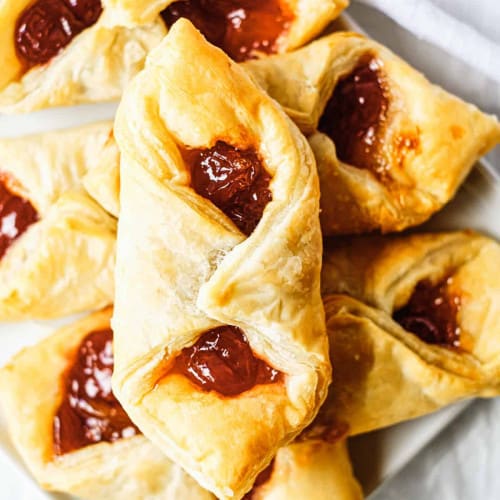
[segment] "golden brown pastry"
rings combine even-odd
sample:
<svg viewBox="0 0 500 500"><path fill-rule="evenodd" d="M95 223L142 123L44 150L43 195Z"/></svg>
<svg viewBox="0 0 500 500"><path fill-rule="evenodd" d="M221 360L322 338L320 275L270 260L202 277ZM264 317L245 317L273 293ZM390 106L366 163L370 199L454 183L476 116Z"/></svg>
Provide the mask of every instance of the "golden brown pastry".
<svg viewBox="0 0 500 500"><path fill-rule="evenodd" d="M124 86L142 67L147 53L160 42L166 31L162 22L158 20L146 26L133 26L128 28L118 25L105 0L75 0L70 2L63 0L4 0L0 5L0 59L3 63L0 79L0 113L22 113L46 107L112 100L120 97Z"/></svg>
<svg viewBox="0 0 500 500"><path fill-rule="evenodd" d="M94 152L95 159L91 169L87 172L83 178L83 184L88 193L108 212L118 219L119 209L119 164L120 162L119 151L110 125L109 135L103 145L98 150Z"/></svg>
<svg viewBox="0 0 500 500"><path fill-rule="evenodd" d="M282 105L305 132L311 135L309 139L317 160L322 192L321 214L322 228L325 235L363 233L378 230L385 233L399 230L422 223L451 199L476 160L500 141L500 124L494 116L484 114L474 106L466 103L427 81L425 77L380 44L354 33L339 32L321 39L293 53L273 56L264 60L246 62L245 66L266 91Z"/></svg>
<svg viewBox="0 0 500 500"><path fill-rule="evenodd" d="M25 349L11 360L9 364L0 370L0 399L13 443L33 475L44 489L69 493L92 500L119 499L213 499L212 495L201 488L178 466L171 462L137 430L111 393L111 373L113 368L112 335L109 324L111 313L109 309L94 314L70 326L63 328L38 344Z"/></svg>
<svg viewBox="0 0 500 500"><path fill-rule="evenodd" d="M246 73L220 50L210 45L186 19L178 20L160 46L149 55L145 70L136 77L125 93L116 117L115 132L121 154L120 180L121 184L114 319L116 366L112 384L117 397L142 431L203 485L221 498L243 496L280 447L291 441L314 418L324 398L331 374L320 289L321 241L319 222L319 186L313 157L306 140L276 104L250 80Z"/></svg>
<svg viewBox="0 0 500 500"><path fill-rule="evenodd" d="M332 242L325 256L322 279L332 362L335 374L320 422L348 422L351 434L362 433L425 414L463 398L497 396L500 392L500 279L497 272L500 259L500 244L476 233L464 232L418 234L396 238L366 237Z"/></svg>
<svg viewBox="0 0 500 500"><path fill-rule="evenodd" d="M291 50L304 44L316 36L348 6L349 0L151 0L140 2L133 0L109 0L109 4L112 9L114 18L127 25L141 24L154 22L160 15L168 28L181 17L189 19L202 33L208 41L221 48L236 61L240 61L273 53Z"/></svg>
<svg viewBox="0 0 500 500"><path fill-rule="evenodd" d="M299 500L303 499L326 500L361 500L363 496L360 486L354 476L347 449L345 438L330 442L319 438L307 440L299 440L279 450L271 465L261 473L249 496L251 500Z"/></svg>
<svg viewBox="0 0 500 500"><path fill-rule="evenodd" d="M110 374L113 369L112 334L110 327L111 310L107 309L61 329L41 342L22 351L0 370L1 403L6 417L12 440L29 469L43 488L72 494L91 499L147 498L152 499L214 499L212 495L197 485L179 466L172 463L137 430L109 391ZM362 491L354 478L342 431L334 435L305 435L295 442L279 450L271 465L260 474L249 496L254 500L282 500L309 498L317 500L359 500ZM77 381L78 391L69 389Z"/></svg>
<svg viewBox="0 0 500 500"><path fill-rule="evenodd" d="M82 179L93 167L109 138L112 124L103 123L72 130L52 132L16 139L4 139L0 141L0 156L2 160L0 175L0 320L5 321L33 318L51 318L107 305L112 302L114 290L113 272L116 234L116 221L85 193L82 187Z"/></svg>

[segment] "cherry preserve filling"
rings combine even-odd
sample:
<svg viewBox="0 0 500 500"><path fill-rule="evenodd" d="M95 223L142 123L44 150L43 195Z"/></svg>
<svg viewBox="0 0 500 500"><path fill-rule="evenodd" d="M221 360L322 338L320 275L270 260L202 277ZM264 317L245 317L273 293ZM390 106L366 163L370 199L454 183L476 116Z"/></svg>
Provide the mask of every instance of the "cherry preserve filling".
<svg viewBox="0 0 500 500"><path fill-rule="evenodd" d="M215 391L224 396L235 396L249 390L257 385L274 383L282 380L282 373L274 369L261 359L255 357L243 331L237 327L228 325L212 329L204 333L195 344L190 347L183 349L175 361L172 372L181 374L206 391Z"/></svg>
<svg viewBox="0 0 500 500"><path fill-rule="evenodd" d="M228 216L243 233L250 235L256 227L262 216L265 207L272 198L272 194L268 187L271 178L255 150L251 149L242 150L218 140L215 146L209 149L190 149L184 151L184 158L191 171L191 183L194 190L202 196L208 199Z"/></svg>
<svg viewBox="0 0 500 500"><path fill-rule="evenodd" d="M85 29L96 22L102 11L101 0L37 0L22 12L16 23L15 34L15 45L18 56L25 64L27 68L37 65L44 64L48 62L70 43L73 38Z"/></svg>
<svg viewBox="0 0 500 500"><path fill-rule="evenodd" d="M38 213L29 201L11 192L7 187L0 174L0 219L1 223L0 230L0 258L3 257L7 250L17 238L21 236L27 229L32 224L39 220Z"/></svg>
<svg viewBox="0 0 500 500"><path fill-rule="evenodd" d="M163 19L169 27L182 17L189 19L206 38L210 42L223 50L236 61L243 61L255 57L257 52L273 53L277 51L279 37L287 32L291 23L293 16L281 1L277 0L182 0L173 3L162 12Z"/></svg>
<svg viewBox="0 0 500 500"><path fill-rule="evenodd" d="M106 329L92 332L86 336L79 346L74 363L66 375L64 388L65 392L63 400L53 420L53 428L54 450L58 456L102 441L112 442L139 434L138 430L131 421L120 404L112 393L111 380L114 364L112 340L112 333L111 329Z"/></svg>
<svg viewBox="0 0 500 500"><path fill-rule="evenodd" d="M387 111L389 105L386 86L381 70L380 62L371 54L367 54L361 58L353 71L345 77L339 80L320 120L319 129L326 134L334 141L338 158L343 162L359 168L371 170L382 175L386 166L380 157L379 151L383 143L382 130L387 117Z"/></svg>
<svg viewBox="0 0 500 500"><path fill-rule="evenodd" d="M460 336L461 330L457 322L457 317L461 304L461 298L449 290L453 281L453 277L448 277L434 285L427 279L418 283L408 303L394 314L394 318L404 329L413 333L426 343L437 344L452 347L460 347Z"/></svg>
<svg viewBox="0 0 500 500"><path fill-rule="evenodd" d="M243 500L252 500L257 489L264 484L268 482L272 475L274 468L274 458L269 465L259 473L257 477L251 490L246 493L242 499Z"/></svg>

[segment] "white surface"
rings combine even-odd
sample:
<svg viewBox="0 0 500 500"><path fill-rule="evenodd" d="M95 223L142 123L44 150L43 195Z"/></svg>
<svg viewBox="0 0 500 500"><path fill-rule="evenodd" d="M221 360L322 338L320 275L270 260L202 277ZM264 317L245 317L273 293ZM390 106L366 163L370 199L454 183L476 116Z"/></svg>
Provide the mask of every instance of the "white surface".
<svg viewBox="0 0 500 500"><path fill-rule="evenodd" d="M500 21L500 2L496 0L430 0L358 0L363 3L377 8L422 39L438 46L445 50L451 55L464 61L468 62L478 70L500 84L500 66L497 61L500 48L500 32L498 28Z"/></svg>
<svg viewBox="0 0 500 500"><path fill-rule="evenodd" d="M357 452L370 457L371 486L375 486L383 479L390 477L400 469L462 409L458 407L452 407L436 414L363 437L357 438L353 446ZM82 106L77 108L49 110L22 117L0 117L0 137L7 137L76 125L112 117L114 105L102 105L100 106ZM482 192L478 198L474 182L462 192L457 209L456 202L447 210L446 215L437 222L456 227L472 226L499 234L498 221L500 194L490 187L487 199ZM38 500L56 497L40 492L31 480L8 441L0 421L0 499L23 499ZM35 322L18 325L0 325L0 363L4 362L9 356L23 345L31 344L51 331L50 325ZM421 498L420 496L402 497L396 492L392 498ZM480 179L486 178L487 174L479 174ZM385 498L385 493L381 493L377 498ZM471 178L478 180L476 174Z"/></svg>

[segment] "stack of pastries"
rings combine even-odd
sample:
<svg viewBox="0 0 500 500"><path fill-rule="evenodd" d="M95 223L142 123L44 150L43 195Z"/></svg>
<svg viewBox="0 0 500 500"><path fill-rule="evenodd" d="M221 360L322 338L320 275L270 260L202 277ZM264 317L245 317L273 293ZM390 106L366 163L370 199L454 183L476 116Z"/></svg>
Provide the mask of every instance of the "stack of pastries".
<svg viewBox="0 0 500 500"><path fill-rule="evenodd" d="M0 77L0 111L17 114L52 106L121 99L115 121L21 138L0 140L0 320L51 319L86 311L82 318L18 353L0 372L0 400L14 446L41 487L90 499L279 499L352 500L363 498L345 448L348 437L424 415L460 399L500 395L500 310L499 243L473 231L397 234L424 222L451 200L478 158L500 142L500 122L436 86L386 48L360 34L333 30L331 23L347 5L347 0L27 0L6 0L0 5L1 45L5 69Z"/></svg>

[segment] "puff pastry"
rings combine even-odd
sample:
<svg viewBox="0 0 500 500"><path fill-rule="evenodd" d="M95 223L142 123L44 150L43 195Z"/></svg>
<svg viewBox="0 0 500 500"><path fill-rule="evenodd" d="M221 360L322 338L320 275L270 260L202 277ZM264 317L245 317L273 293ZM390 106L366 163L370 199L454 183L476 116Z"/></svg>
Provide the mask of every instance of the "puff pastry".
<svg viewBox="0 0 500 500"><path fill-rule="evenodd" d="M188 18L204 35L210 42L226 51L234 59L239 61L255 57L261 57L266 54L291 50L306 43L317 35L348 6L349 0L176 0L151 0L140 2L132 0L109 0L109 4L113 11L113 17L128 25L141 24L154 22L160 15L168 27L181 17Z"/></svg>
<svg viewBox="0 0 500 500"><path fill-rule="evenodd" d="M327 500L361 500L363 496L361 489L353 474L345 439L330 442L320 439L299 440L279 450L269 469L264 471L263 477L253 489L250 496L251 500L279 500L302 499Z"/></svg>
<svg viewBox="0 0 500 500"><path fill-rule="evenodd" d="M119 192L120 188L119 173L119 163L120 163L119 150L110 125L109 133L106 140L98 150L94 152L95 160L92 165L82 179L83 185L88 193L108 212L116 218L118 218L119 212Z"/></svg>
<svg viewBox="0 0 500 500"><path fill-rule="evenodd" d="M109 329L111 310L106 310L94 314L55 333L38 344L24 350L13 358L9 364L0 370L1 400L13 442L29 469L43 488L69 493L93 500L103 499L164 499L168 498L213 499L212 495L201 488L178 466L171 462L140 433L110 442L98 440L73 451L62 454L55 453L55 418L64 399L65 383L69 367L74 364L77 352L89 334ZM95 409L102 403L96 402Z"/></svg>
<svg viewBox="0 0 500 500"><path fill-rule="evenodd" d="M477 396L488 397L499 395L500 355L500 280L496 271L500 257L500 245L493 240L472 232L455 232L436 234L419 234L395 238L370 237L342 240L333 244L326 254L322 276L332 361L336 373L321 417L324 422L348 422L351 434L362 433L425 414L460 399Z"/></svg>
<svg viewBox="0 0 500 500"><path fill-rule="evenodd" d="M0 156L2 160L0 178L1 204L0 215L2 222L0 230L0 321L34 318L52 318L88 309L102 307L112 302L114 290L113 272L116 234L116 221L85 193L82 187L82 179L93 167L109 139L111 123L103 123L77 129L36 135L17 139L0 140Z"/></svg>
<svg viewBox="0 0 500 500"><path fill-rule="evenodd" d="M317 160L322 192L321 217L323 233L327 235L361 233L379 230L384 233L401 230L422 223L451 199L476 160L500 141L500 124L494 116L484 114L474 106L466 103L427 81L425 77L381 45L358 34L339 32L321 39L293 53L273 56L259 61L249 61L244 65L269 94L284 106L290 115L306 133L312 134L309 139Z"/></svg>
<svg viewBox="0 0 500 500"><path fill-rule="evenodd" d="M54 424L63 400L68 373L85 341L96 332L106 332L110 327L111 310L107 309L91 315L58 331L39 343L22 351L0 370L1 402L5 413L11 438L26 464L42 487L49 490L65 492L91 499L147 498L152 499L180 498L195 499L214 499L213 495L202 488L139 433L113 442L98 441L64 454L58 454L54 448L55 435ZM295 442L279 450L271 465L260 475L249 496L254 500L276 500L294 498L357 500L362 498L361 490L352 472L344 436L340 432L331 439L324 436L305 435ZM111 356L109 368L113 368Z"/></svg>
<svg viewBox="0 0 500 500"><path fill-rule="evenodd" d="M291 441L316 416L331 376L319 283L322 245L319 223L319 186L313 157L306 140L281 110L223 52L207 43L189 21L182 19L175 24L163 42L149 55L145 69L126 90L115 121L115 133L121 153L120 180L120 212L117 247L115 311L114 318L116 365L112 383L118 399L143 432L203 485L221 498L243 496L280 447ZM220 365L218 355L227 360Z"/></svg>
<svg viewBox="0 0 500 500"><path fill-rule="evenodd" d="M92 0L85 1L43 0L5 0L0 5L0 59L4 63L0 77L0 113L23 113L47 107L119 99L125 85L143 66L146 55L165 35L165 28L160 19L146 26L122 27L116 23L106 1Z"/></svg>

